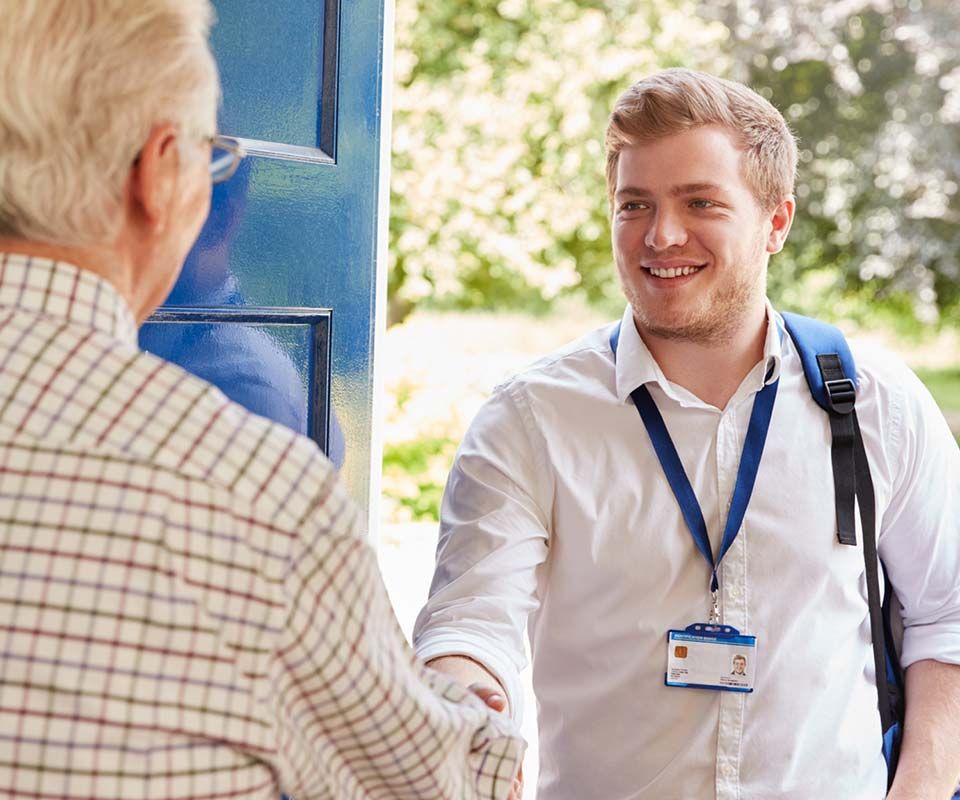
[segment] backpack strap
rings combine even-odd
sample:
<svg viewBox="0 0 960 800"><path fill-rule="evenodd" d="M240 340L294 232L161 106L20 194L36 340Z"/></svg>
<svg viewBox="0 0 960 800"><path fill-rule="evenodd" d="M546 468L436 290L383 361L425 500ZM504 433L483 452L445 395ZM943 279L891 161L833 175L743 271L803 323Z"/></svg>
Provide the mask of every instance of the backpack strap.
<svg viewBox="0 0 960 800"><path fill-rule="evenodd" d="M808 385L815 400L829 414L832 436L831 452L836 504L837 533L840 544L856 546L855 507L855 440L854 407L856 395L856 373L853 359L843 334L835 327L797 314L783 313L785 325L799 353Z"/></svg>
<svg viewBox="0 0 960 800"><path fill-rule="evenodd" d="M892 782L896 764L896 747L893 741L897 736L902 715L902 681L898 681L899 659L886 632L884 603L880 591L876 522L875 492L855 407L857 385L855 363L843 334L831 325L792 313L782 313L786 328L801 358L806 379L814 399L829 415L832 435L831 454L834 478L838 538L841 544L856 546L855 509L859 506L863 540L863 548L879 709L889 770L888 779Z"/></svg>

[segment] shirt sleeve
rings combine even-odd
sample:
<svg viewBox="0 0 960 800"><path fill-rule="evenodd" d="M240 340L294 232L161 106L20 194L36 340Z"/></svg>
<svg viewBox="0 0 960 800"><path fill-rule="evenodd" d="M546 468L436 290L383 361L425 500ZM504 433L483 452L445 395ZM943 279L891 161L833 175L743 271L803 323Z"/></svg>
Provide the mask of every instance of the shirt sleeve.
<svg viewBox="0 0 960 800"><path fill-rule="evenodd" d="M896 382L899 401L892 411L891 427L896 433L890 452L895 465L891 501L883 513L878 548L890 579L903 606L904 638L901 660L904 667L922 659L932 659L946 663L960 664L960 452L942 414L927 390L913 373L904 367Z"/></svg>
<svg viewBox="0 0 960 800"><path fill-rule="evenodd" d="M444 676L422 665L406 642L393 614L371 547L356 532L356 513L345 493L332 477L329 492L305 523L286 578L287 618L271 672L271 704L278 709L278 772L284 791L297 798L388 797L400 800L501 800L509 795L526 747L509 718L487 708L479 699Z"/></svg>
<svg viewBox="0 0 960 800"><path fill-rule="evenodd" d="M522 692L519 675L526 664L525 634L528 615L538 607L537 571L547 558L552 486L550 472L544 462L544 447L535 445L537 430L531 410L511 385L497 390L474 419L459 449L444 493L436 569L428 600L415 625L413 639L419 655L426 660L445 655L466 655L484 665L499 679L507 694L514 719L522 719Z"/></svg>

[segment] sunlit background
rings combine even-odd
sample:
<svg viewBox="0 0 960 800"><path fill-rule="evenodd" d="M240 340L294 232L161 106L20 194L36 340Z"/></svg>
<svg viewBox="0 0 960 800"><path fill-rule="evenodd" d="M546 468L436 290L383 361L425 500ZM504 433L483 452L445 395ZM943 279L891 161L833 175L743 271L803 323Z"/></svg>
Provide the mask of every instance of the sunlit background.
<svg viewBox="0 0 960 800"><path fill-rule="evenodd" d="M786 249L770 263L770 293L776 306L838 322L850 336L879 339L918 370L960 437L960 3L943 0L837 0L723 0L701 3L684 0L397 0L390 251L389 322L384 358L387 393L381 539L384 566L402 622L408 626L427 591L441 490L459 439L477 408L494 385L524 364L621 313L624 304L611 266L602 133L613 101L630 83L660 67L685 66L744 81L768 97L783 113L799 138L798 216Z"/></svg>
<svg viewBox="0 0 960 800"><path fill-rule="evenodd" d="M956 339L960 311L960 4L944 0L808 2L793 0L695 2L618 0L398 0L394 98L387 385L389 395L385 466L385 521L434 520L442 482L463 428L493 384L538 355L621 313L624 304L612 270L602 142L606 118L615 98L628 84L658 68L683 65L746 81L781 108L800 141L797 220L785 251L771 261L770 289L775 305L839 322L849 333L884 338L921 372L956 431L960 431L960 361Z"/></svg>

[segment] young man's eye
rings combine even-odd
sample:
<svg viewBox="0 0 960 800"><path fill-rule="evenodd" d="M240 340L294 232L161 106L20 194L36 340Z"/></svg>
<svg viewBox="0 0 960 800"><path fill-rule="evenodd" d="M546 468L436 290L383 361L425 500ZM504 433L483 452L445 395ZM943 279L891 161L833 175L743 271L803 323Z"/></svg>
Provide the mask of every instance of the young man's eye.
<svg viewBox="0 0 960 800"><path fill-rule="evenodd" d="M639 201L626 201L620 205L620 211L625 211L625 212L641 210L647 206Z"/></svg>
<svg viewBox="0 0 960 800"><path fill-rule="evenodd" d="M690 205L695 208L701 209L705 209L714 207L715 205L712 201L704 199L697 199L692 201Z"/></svg>

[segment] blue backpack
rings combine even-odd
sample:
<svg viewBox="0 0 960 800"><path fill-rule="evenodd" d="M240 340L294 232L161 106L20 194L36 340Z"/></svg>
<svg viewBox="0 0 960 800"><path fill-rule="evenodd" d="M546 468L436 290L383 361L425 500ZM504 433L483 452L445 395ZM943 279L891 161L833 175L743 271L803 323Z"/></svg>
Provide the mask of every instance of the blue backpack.
<svg viewBox="0 0 960 800"><path fill-rule="evenodd" d="M905 709L904 678L897 649L894 626L900 623L899 606L877 553L875 493L855 408L856 392L856 367L845 338L837 328L822 322L792 313L782 313L786 328L800 356L806 379L813 397L829 416L832 436L831 456L834 479L838 538L841 545L856 546L855 497L859 502L873 649L880 716L882 725L884 753L888 767L888 786L892 783L897 765ZM886 594L881 598L879 573L883 569ZM960 800L960 787L953 798Z"/></svg>

